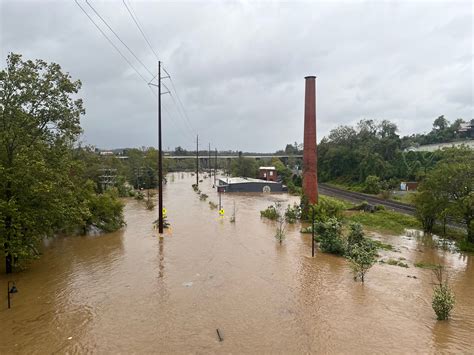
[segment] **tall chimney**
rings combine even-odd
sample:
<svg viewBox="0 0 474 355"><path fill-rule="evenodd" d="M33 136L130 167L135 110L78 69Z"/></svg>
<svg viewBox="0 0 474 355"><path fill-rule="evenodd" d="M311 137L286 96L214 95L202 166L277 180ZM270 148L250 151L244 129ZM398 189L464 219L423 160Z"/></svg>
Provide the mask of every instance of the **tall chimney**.
<svg viewBox="0 0 474 355"><path fill-rule="evenodd" d="M310 204L318 204L318 191L317 168L317 152L316 129L316 76L307 76L305 79L305 101L304 124L304 140L303 163L303 192L308 199Z"/></svg>

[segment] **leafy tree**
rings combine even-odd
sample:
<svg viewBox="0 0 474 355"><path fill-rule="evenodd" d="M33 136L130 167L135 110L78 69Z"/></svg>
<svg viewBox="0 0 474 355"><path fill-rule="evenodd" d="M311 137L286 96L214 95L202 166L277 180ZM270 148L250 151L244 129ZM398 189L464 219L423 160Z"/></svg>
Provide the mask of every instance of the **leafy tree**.
<svg viewBox="0 0 474 355"><path fill-rule="evenodd" d="M371 194L378 194L380 191L380 181L379 177L372 175L366 177L364 191Z"/></svg>
<svg viewBox="0 0 474 355"><path fill-rule="evenodd" d="M7 273L11 273L14 263L38 255L37 247L40 241L45 237L61 231L74 231L95 223L100 227L108 228L114 222L105 218L107 214L100 208L102 197L95 201L90 201L95 195L92 183L86 183L85 175L89 174L82 161L77 158L73 145L81 131L80 124L80 116L85 112L82 105L82 100L76 97L81 85L80 81L73 81L68 73L64 73L58 64L45 62L41 60L23 61L20 54L8 54L6 68L0 72L0 174L0 244L5 256ZM113 216L121 219L121 209L116 204L113 211Z"/></svg>
<svg viewBox="0 0 474 355"><path fill-rule="evenodd" d="M447 277L443 267L440 265L432 270L434 275L436 279L432 301L432 307L436 314L438 320L444 320L448 319L451 312L454 307L455 303L455 297L453 292L449 286Z"/></svg>
<svg viewBox="0 0 474 355"><path fill-rule="evenodd" d="M356 244L352 246L350 254L348 256L352 269L354 273L354 280L360 279L364 283L365 275L371 267L375 264L377 255L376 250L373 244L363 239L361 242Z"/></svg>
<svg viewBox="0 0 474 355"><path fill-rule="evenodd" d="M252 178L256 177L257 173L257 165L254 159L244 157L240 155L238 159L234 159L232 162L231 171L233 176L252 177Z"/></svg>
<svg viewBox="0 0 474 355"><path fill-rule="evenodd" d="M420 185L418 194L415 198L415 202L419 216L424 226L430 226L429 221L442 218L443 219L449 217L455 220L463 221L466 225L468 242L474 243L474 231L473 227L474 213L474 151L468 148L461 147L459 148L451 148L440 152L442 159L427 175L425 179Z"/></svg>
<svg viewBox="0 0 474 355"><path fill-rule="evenodd" d="M320 241L320 247L323 252L330 253L338 255L344 255L345 251L344 239L342 237L342 223L335 218L331 218L324 222L319 222L315 224L315 231L318 233Z"/></svg>

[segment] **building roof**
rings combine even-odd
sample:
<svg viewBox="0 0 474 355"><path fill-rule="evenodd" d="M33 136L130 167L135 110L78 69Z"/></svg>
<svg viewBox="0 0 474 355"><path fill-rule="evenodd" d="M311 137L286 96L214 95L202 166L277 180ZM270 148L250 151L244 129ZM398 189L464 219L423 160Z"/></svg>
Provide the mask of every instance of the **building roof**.
<svg viewBox="0 0 474 355"><path fill-rule="evenodd" d="M236 184L247 183L253 183L272 184L279 184L279 182L268 181L264 180L251 178L241 177L233 177L231 178L219 178L220 185Z"/></svg>
<svg viewBox="0 0 474 355"><path fill-rule="evenodd" d="M272 166L265 167L263 166L258 169L263 170L276 170L276 168Z"/></svg>

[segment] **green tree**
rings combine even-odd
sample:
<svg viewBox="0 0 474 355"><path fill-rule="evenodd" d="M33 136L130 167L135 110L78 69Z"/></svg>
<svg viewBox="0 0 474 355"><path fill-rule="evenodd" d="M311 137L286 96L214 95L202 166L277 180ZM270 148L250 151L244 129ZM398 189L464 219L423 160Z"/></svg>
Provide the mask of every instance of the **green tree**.
<svg viewBox="0 0 474 355"><path fill-rule="evenodd" d="M100 208L95 208L101 201L90 201L95 194L92 182L88 183L85 177L87 173L83 163L74 152L73 145L81 131L80 124L80 117L84 112L81 99L75 98L81 86L80 81L73 81L68 73L64 73L59 65L54 63L49 64L41 60L23 61L21 55L11 53L7 58L6 68L0 72L0 175L0 244L5 256L7 273L11 273L16 262L33 257L38 254L37 248L40 241L45 237L61 231L73 231L87 228L95 223L100 227L107 227L115 222L105 219L107 212L97 219ZM122 220L121 205L114 205L113 217ZM101 200L107 197L97 197Z"/></svg>
<svg viewBox="0 0 474 355"><path fill-rule="evenodd" d="M72 99L81 87L80 81L72 81L68 74L62 72L58 64L48 64L42 60L30 61L22 61L21 55L11 53L7 58L6 68L0 72L0 116L2 128L0 132L0 162L2 177L0 184L0 232L6 259L6 272L11 273L14 259L34 253L37 240L63 224L64 219L74 219L77 211L68 209L70 194L63 194L71 184L69 174L73 166L68 152L70 147L80 132L79 119L84 110L80 99Z"/></svg>
<svg viewBox="0 0 474 355"><path fill-rule="evenodd" d="M364 239L362 241L352 246L350 253L348 256L354 275L354 280L360 279L364 283L365 275L369 270L375 263L377 254L376 249L373 244L368 241Z"/></svg>
<svg viewBox="0 0 474 355"><path fill-rule="evenodd" d="M436 283L435 283L432 301L432 307L436 314L438 320L444 320L448 319L451 312L454 307L455 303L455 297L453 292L449 286L447 277L446 273L444 269L441 265L439 265L432 270L434 275L436 279Z"/></svg>
<svg viewBox="0 0 474 355"><path fill-rule="evenodd" d="M323 252L330 253L338 255L344 255L345 249L344 240L342 236L342 223L335 218L331 218L324 222L319 222L315 224L315 230L318 234L320 241L320 247Z"/></svg>
<svg viewBox="0 0 474 355"><path fill-rule="evenodd" d="M255 160L251 158L247 158L240 155L238 159L233 159L231 168L231 172L233 176L238 176L255 178L257 174L257 165Z"/></svg>
<svg viewBox="0 0 474 355"><path fill-rule="evenodd" d="M465 147L447 149L439 153L442 157L434 169L428 172L425 179L420 185L418 194L415 198L415 202L418 215L425 227L425 219L437 219L450 217L451 219L461 221L465 223L467 232L467 241L474 244L474 231L473 227L474 213L474 151ZM428 222L426 226L431 226Z"/></svg>
<svg viewBox="0 0 474 355"><path fill-rule="evenodd" d="M381 188L379 176L376 176L370 175L369 177L368 175L365 181L364 191L371 194L378 194L380 191L380 186Z"/></svg>

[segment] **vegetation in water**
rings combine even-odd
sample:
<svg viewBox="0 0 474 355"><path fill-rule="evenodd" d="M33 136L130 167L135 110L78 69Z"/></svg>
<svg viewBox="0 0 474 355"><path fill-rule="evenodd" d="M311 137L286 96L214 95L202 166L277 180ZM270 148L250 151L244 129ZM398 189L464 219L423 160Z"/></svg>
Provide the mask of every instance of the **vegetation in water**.
<svg viewBox="0 0 474 355"><path fill-rule="evenodd" d="M0 71L0 116L2 120L2 128L0 132L0 172L2 177L0 183L0 248L6 259L6 272L11 273L14 265L38 256L38 247L44 237L51 236L61 232L78 233L86 231L93 227L105 231L112 231L124 225L122 210L123 206L118 197L118 190L106 184L98 185L90 177L90 171L86 160L89 154L74 146L81 132L80 118L85 112L82 101L78 96L81 85L80 80L73 81L68 73L63 72L59 65L41 60L23 60L21 55L10 53L7 58L6 67Z"/></svg>
<svg viewBox="0 0 474 355"><path fill-rule="evenodd" d="M446 272L442 266L438 264L438 267L432 270L433 274L435 278L435 283L433 293L432 303L432 307L436 315L438 320L447 320L455 304L455 297L453 292L449 286L448 282L448 278Z"/></svg>
<svg viewBox="0 0 474 355"><path fill-rule="evenodd" d="M262 217L267 218L271 220L276 220L279 218L279 214L277 209L279 208L279 203L275 203L275 205L271 205L269 206L264 210L260 211L261 218Z"/></svg>
<svg viewBox="0 0 474 355"><path fill-rule="evenodd" d="M416 267L426 269L435 269L439 267L439 265L427 262L419 261L421 262L415 262L414 265Z"/></svg>
<svg viewBox="0 0 474 355"><path fill-rule="evenodd" d="M275 236L275 237L281 245L286 236L286 219L282 209L282 207L280 203L276 203L275 205L275 209L277 214L277 226Z"/></svg>
<svg viewBox="0 0 474 355"><path fill-rule="evenodd" d="M211 201L209 201L209 205L210 209L217 209L218 207L219 206L215 203Z"/></svg>
<svg viewBox="0 0 474 355"><path fill-rule="evenodd" d="M342 236L342 223L335 218L330 218L323 222L317 222L315 225L315 232L318 234L320 242L320 247L323 252L339 255L344 255L346 247L345 242Z"/></svg>
<svg viewBox="0 0 474 355"><path fill-rule="evenodd" d="M386 260L387 261L381 260L381 263L385 263L389 265L402 267L407 268L409 268L409 265L406 263L401 260L403 259L397 259L389 258L390 259Z"/></svg>
<svg viewBox="0 0 474 355"><path fill-rule="evenodd" d="M301 206L297 204L295 202L293 206L289 205L288 205L286 210L285 211L285 218L288 223L292 224L297 222L301 217Z"/></svg>

